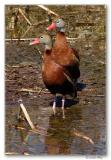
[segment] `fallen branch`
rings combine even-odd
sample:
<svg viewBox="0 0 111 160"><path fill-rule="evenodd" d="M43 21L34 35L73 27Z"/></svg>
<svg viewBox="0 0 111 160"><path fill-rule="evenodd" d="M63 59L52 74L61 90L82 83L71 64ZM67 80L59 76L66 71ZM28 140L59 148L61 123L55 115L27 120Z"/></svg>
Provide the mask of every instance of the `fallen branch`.
<svg viewBox="0 0 111 160"><path fill-rule="evenodd" d="M13 152L7 152L4 154L9 155L21 155L19 153ZM30 155L31 154L25 152L22 154L26 155Z"/></svg>
<svg viewBox="0 0 111 160"><path fill-rule="evenodd" d="M13 152L7 152L4 154L9 155L19 155L19 153Z"/></svg>
<svg viewBox="0 0 111 160"><path fill-rule="evenodd" d="M34 39L36 37L32 38L23 38L17 39L19 38L9 39L5 39L5 41L30 41ZM74 41L78 39L80 39L80 37L74 38L66 37L66 39L70 41ZM54 37L54 39L55 39L55 38Z"/></svg>
<svg viewBox="0 0 111 160"><path fill-rule="evenodd" d="M33 129L30 130L27 130L26 128L19 126L12 125L11 127L13 127L17 129L26 131L36 133L34 134L38 134L48 136L52 134L45 135L47 134L47 130L43 127L37 125L35 128L36 129L31 130Z"/></svg>
<svg viewBox="0 0 111 160"><path fill-rule="evenodd" d="M19 100L20 106L25 116L25 117L31 128L33 131L35 128L35 127L32 121L31 120L29 115L25 107L22 102L22 100Z"/></svg>
<svg viewBox="0 0 111 160"><path fill-rule="evenodd" d="M100 63L104 65L105 64L106 64L104 61L100 60L97 62Z"/></svg>
<svg viewBox="0 0 111 160"><path fill-rule="evenodd" d="M43 5L36 5L39 7L43 9L49 13L50 13L58 17L59 15L48 8Z"/></svg>
<svg viewBox="0 0 111 160"><path fill-rule="evenodd" d="M33 25L32 24L29 20L25 15L21 9L20 8L18 9L21 14L27 22L29 25Z"/></svg>
<svg viewBox="0 0 111 160"><path fill-rule="evenodd" d="M51 93L47 91L43 91L43 88L37 87L38 90L29 89L23 88L22 88L17 91L23 92L27 92L36 93L40 94L41 92L46 93Z"/></svg>
<svg viewBox="0 0 111 160"><path fill-rule="evenodd" d="M5 39L5 41L30 41L34 39L35 38L25 38L17 39L19 38L15 38L13 39Z"/></svg>
<svg viewBox="0 0 111 160"><path fill-rule="evenodd" d="M81 133L75 129L74 130L72 133L73 136L77 136L86 140L92 144L94 144L93 140L87 136L82 133Z"/></svg>
<svg viewBox="0 0 111 160"><path fill-rule="evenodd" d="M21 67L22 66L16 65L6 65L6 67L17 68Z"/></svg>
<svg viewBox="0 0 111 160"><path fill-rule="evenodd" d="M27 33L32 27L33 26L29 26L25 32L22 37L24 37Z"/></svg>
<svg viewBox="0 0 111 160"><path fill-rule="evenodd" d="M42 135L46 135L46 130L44 128L43 130L45 133L42 132L35 128L36 129L30 130L28 131L31 132ZM27 131L27 129L22 127L19 127L19 126L15 128L22 130Z"/></svg>
<svg viewBox="0 0 111 160"><path fill-rule="evenodd" d="M7 90L11 92L12 91L24 92L37 93L38 93L38 96L41 92L45 94L50 94L50 92L46 90L46 92L44 88L43 90L42 88L38 90L28 89L24 88L18 89L12 88ZM15 81L17 81L16 79Z"/></svg>
<svg viewBox="0 0 111 160"><path fill-rule="evenodd" d="M7 82L14 82L18 80L12 80L8 79L4 81Z"/></svg>
<svg viewBox="0 0 111 160"><path fill-rule="evenodd" d="M32 122L28 113L24 105L23 104L21 99L19 100L20 106L25 116L25 117L31 128L31 130L28 130L34 133L36 133L41 135L49 136L49 135L46 135L47 131L45 130L45 128L42 127L40 127L37 125L37 128L34 126L33 122ZM18 126L18 127L15 127L22 130L26 130L25 128L21 127ZM38 129L41 129L41 131L38 130ZM40 132L43 131L43 132ZM42 133L45 132L45 133ZM38 129L37 129L38 128Z"/></svg>
<svg viewBox="0 0 111 160"><path fill-rule="evenodd" d="M50 136L45 134L47 133L43 133L39 131L36 129L32 130L28 130L34 133L39 134L45 136L43 135L48 136Z"/></svg>

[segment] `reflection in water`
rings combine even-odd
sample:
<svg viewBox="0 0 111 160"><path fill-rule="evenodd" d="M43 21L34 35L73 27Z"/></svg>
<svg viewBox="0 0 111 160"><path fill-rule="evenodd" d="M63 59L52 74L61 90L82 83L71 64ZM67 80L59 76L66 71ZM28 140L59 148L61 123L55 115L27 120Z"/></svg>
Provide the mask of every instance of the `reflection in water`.
<svg viewBox="0 0 111 160"><path fill-rule="evenodd" d="M37 127L42 134L38 134L38 133L31 130L30 129L28 125L24 121L18 124L17 124L16 128L14 127L7 129L8 133L8 151L13 152L11 153L25 154L27 153L33 155L37 154L37 155L41 154L56 155L78 154L83 155L92 155L99 154L103 155L106 153L105 146L106 139L105 134L104 125L100 124L98 120L101 119L102 122L102 117L100 113L101 113L102 109L102 107L94 106L90 107L87 105L81 106L83 105L77 104L69 108L66 108L66 119L62 119L62 115L61 108L57 107L58 111L55 117L52 114L52 110L51 106L50 109L46 108L41 108L37 109L39 116L36 117L39 119L36 119ZM101 102L102 104L102 99Z"/></svg>
<svg viewBox="0 0 111 160"><path fill-rule="evenodd" d="M41 137L39 135L32 132L29 132L26 137L25 140L25 146L29 149L27 150L29 154L39 154L44 153L45 146L43 140L42 138L41 140Z"/></svg>
<svg viewBox="0 0 111 160"><path fill-rule="evenodd" d="M32 154L43 154L56 155L60 154L64 155L71 154L71 148L72 144L78 137L87 141L89 141L89 143L93 143L93 141L87 136L83 133L76 129L74 129L79 127L77 127L82 121L82 117L81 110L77 108L75 108L75 110L72 115L72 110L68 109L66 109L66 119L62 119L61 116L62 113L60 112L55 116L51 115L49 118L49 126L45 131L42 127L38 128L45 132L43 136L43 131L42 133L41 131L42 135L37 133L32 130L29 130L27 125L26 127L26 121L19 122L16 128L12 128L11 133L12 131L12 138L10 146L11 146L11 152L13 152L23 154L27 154L25 153ZM76 122L74 125L74 121ZM47 133L46 131L47 129Z"/></svg>
<svg viewBox="0 0 111 160"><path fill-rule="evenodd" d="M74 118L78 119L80 122L82 119L81 110L75 110L74 114L70 114L70 109L68 109L66 115L66 119L62 120L60 113L58 116L54 117L55 116L50 116L49 125L49 129L48 127L47 133L51 133L51 136L46 137L45 140L46 147L47 151L47 153L52 155L55 154L70 154L70 147L73 137L72 135L71 137L71 132L73 128L72 129Z"/></svg>
<svg viewBox="0 0 111 160"><path fill-rule="evenodd" d="M24 121L20 122L19 122L15 128L14 125L11 129L11 136L10 149L10 153L15 153L24 154L28 153L29 154L39 154L44 153L45 146L44 143L44 138L42 134L42 136L36 132L32 130L29 130L28 126L26 126L26 122Z"/></svg>

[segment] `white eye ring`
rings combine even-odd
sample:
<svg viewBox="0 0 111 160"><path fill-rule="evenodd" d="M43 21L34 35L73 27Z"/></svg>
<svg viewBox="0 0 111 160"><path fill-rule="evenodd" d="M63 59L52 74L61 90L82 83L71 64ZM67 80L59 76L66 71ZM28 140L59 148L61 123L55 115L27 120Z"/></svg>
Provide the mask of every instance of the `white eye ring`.
<svg viewBox="0 0 111 160"><path fill-rule="evenodd" d="M42 39L43 39L43 36L39 37Z"/></svg>

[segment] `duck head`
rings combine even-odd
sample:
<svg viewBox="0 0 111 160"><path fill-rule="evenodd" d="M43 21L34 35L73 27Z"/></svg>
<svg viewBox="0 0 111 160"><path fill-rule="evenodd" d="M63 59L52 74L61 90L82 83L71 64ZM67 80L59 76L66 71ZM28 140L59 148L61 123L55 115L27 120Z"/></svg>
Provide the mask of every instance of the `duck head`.
<svg viewBox="0 0 111 160"><path fill-rule="evenodd" d="M65 32L65 27L64 29L65 25L65 21L64 23L63 19L60 18L58 19L49 26L47 28L48 31L56 29L61 32Z"/></svg>
<svg viewBox="0 0 111 160"><path fill-rule="evenodd" d="M31 41L29 45L42 44L46 45L45 46L45 49L51 49L52 47L52 40L50 36L48 35L42 35L38 38L35 38L32 42Z"/></svg>

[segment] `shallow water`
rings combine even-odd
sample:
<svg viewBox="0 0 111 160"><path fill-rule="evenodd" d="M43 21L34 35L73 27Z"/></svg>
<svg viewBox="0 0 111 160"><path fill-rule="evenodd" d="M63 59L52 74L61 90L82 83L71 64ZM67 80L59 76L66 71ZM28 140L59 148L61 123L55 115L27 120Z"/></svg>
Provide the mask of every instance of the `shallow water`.
<svg viewBox="0 0 111 160"><path fill-rule="evenodd" d="M6 154L11 154L48 155L87 155L85 156L93 155L102 156L107 154L106 145L106 117L105 94L105 37L96 37L92 34L87 40L82 37L77 43L75 46L79 48L81 60L80 64L81 74L79 85L84 88L80 91L78 91L78 101L73 101L69 99L66 102L65 114L66 118L64 120L62 117L62 112L60 107L57 107L57 113L54 118L51 106L52 107L53 96L46 90L44 85L42 81L41 72L41 59L35 47L29 47L27 42L20 42L20 44L15 42L9 43L11 42L6 43L6 110L6 135L5 146ZM25 106L29 114L34 125L38 127L38 131L42 134L32 132L28 124L25 120L19 121L17 119L17 115L19 111L20 106L18 102L19 98L22 98L24 106ZM39 87L44 89L41 92L21 91L22 88L35 90Z"/></svg>

